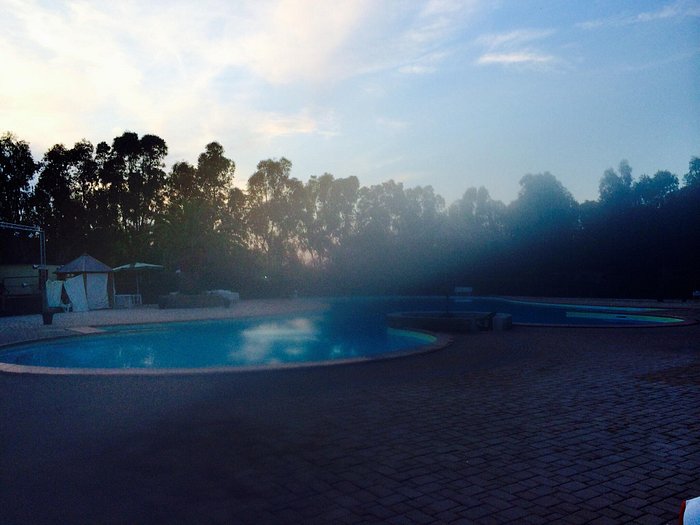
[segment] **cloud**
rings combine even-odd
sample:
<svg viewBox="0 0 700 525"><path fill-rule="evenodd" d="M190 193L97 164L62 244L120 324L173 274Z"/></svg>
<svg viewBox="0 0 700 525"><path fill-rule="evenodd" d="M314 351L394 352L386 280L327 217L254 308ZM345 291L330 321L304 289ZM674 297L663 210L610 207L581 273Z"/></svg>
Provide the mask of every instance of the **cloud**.
<svg viewBox="0 0 700 525"><path fill-rule="evenodd" d="M503 33L483 35L478 38L476 43L486 49L475 62L480 65L498 64L503 65L523 65L540 66L557 62L560 60L553 55L541 51L531 43L545 39L554 34L554 30L521 29Z"/></svg>
<svg viewBox="0 0 700 525"><path fill-rule="evenodd" d="M551 62L556 59L550 55L544 55L528 52L512 52L510 53L487 53L481 56L477 61L478 64L542 64Z"/></svg>
<svg viewBox="0 0 700 525"><path fill-rule="evenodd" d="M453 53L451 40L457 34L464 29L472 15L479 9L481 4L475 0L469 1L447 0L431 0L421 9L417 12L414 18L407 28L400 36L396 45L391 47L394 57L400 57L404 62L398 69L400 73L418 75L434 73L438 68L440 63Z"/></svg>
<svg viewBox="0 0 700 525"><path fill-rule="evenodd" d="M343 66L334 60L348 41L352 39L364 17L371 11L368 0L351 0L328 2L317 2L313 0L283 0L278 2L266 4L250 18L246 34L239 40L230 41L231 63L247 68L268 82L281 84L302 80L316 81L330 78L343 73Z"/></svg>
<svg viewBox="0 0 700 525"><path fill-rule="evenodd" d="M438 68L440 63L449 55L444 51L442 52L438 52L430 53L422 57L418 57L408 64L399 67L399 72L406 74L423 75L435 72Z"/></svg>
<svg viewBox="0 0 700 525"><path fill-rule="evenodd" d="M642 12L635 15L621 15L588 21L577 24L577 27L584 29L595 29L609 27L616 27L656 21L675 18L694 17L700 17L700 3L684 0L680 0L664 6L656 11Z"/></svg>
<svg viewBox="0 0 700 525"><path fill-rule="evenodd" d="M454 38L464 29L479 6L478 0L432 0L422 4L401 1L343 0L322 3L315 0L240 0L234 3L223 0L142 2L137 0L115 2L18 0L1 0L0 5L0 55L3 61L3 73L0 77L0 124L43 152L58 141L70 143L84 138L109 141L125 130L161 134L167 141L172 155L178 160L192 160L210 140L233 141L237 147L253 152L267 147L271 139L295 136L335 137L343 131L331 98L318 97L343 82L359 78L378 98L392 92L380 76L385 72L414 76L434 73L453 52Z"/></svg>
<svg viewBox="0 0 700 525"><path fill-rule="evenodd" d="M548 37L554 33L554 30L549 29L547 30L521 29L503 33L483 35L477 39L477 43L489 49L494 49L508 47L519 47L530 42L540 40Z"/></svg>
<svg viewBox="0 0 700 525"><path fill-rule="evenodd" d="M333 113L316 114L311 110L305 109L296 114L272 113L261 113L252 116L254 123L252 127L255 133L261 135L265 140L282 136L302 134L303 135L314 134L329 137L338 135L337 127Z"/></svg>

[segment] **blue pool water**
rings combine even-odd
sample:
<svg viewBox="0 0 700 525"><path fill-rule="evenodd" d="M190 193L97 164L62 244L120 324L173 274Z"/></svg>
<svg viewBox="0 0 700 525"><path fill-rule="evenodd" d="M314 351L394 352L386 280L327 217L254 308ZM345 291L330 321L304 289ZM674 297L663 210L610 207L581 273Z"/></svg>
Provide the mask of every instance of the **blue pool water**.
<svg viewBox="0 0 700 525"><path fill-rule="evenodd" d="M329 300L330 309L322 312L273 317L105 327L103 334L67 338L9 347L0 351L0 362L24 365L70 368L171 368L240 367L326 361L377 356L405 350L434 342L434 338L424 334L388 329L385 314L398 311L495 311L513 314L514 322L527 323L599 325L622 324L640 325L663 322L673 322L671 318L645 317L641 308L634 311L611 308L589 308L571 305L547 305L523 303L498 299L476 298L464 301L448 300L442 296L416 298L354 298Z"/></svg>

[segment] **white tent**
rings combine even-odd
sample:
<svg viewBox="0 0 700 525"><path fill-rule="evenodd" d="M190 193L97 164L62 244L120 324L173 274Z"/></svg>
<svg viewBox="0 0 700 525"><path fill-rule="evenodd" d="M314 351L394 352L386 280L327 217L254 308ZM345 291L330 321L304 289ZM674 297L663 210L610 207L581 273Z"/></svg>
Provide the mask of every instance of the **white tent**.
<svg viewBox="0 0 700 525"><path fill-rule="evenodd" d="M85 254L57 269L56 274L65 278L64 286L75 311L83 311L110 308L109 288L108 281L113 269L89 255Z"/></svg>
<svg viewBox="0 0 700 525"><path fill-rule="evenodd" d="M87 299L83 277L82 275L78 275L73 277L65 279L64 286L67 294L72 304L73 311L78 312L89 311L89 305Z"/></svg>

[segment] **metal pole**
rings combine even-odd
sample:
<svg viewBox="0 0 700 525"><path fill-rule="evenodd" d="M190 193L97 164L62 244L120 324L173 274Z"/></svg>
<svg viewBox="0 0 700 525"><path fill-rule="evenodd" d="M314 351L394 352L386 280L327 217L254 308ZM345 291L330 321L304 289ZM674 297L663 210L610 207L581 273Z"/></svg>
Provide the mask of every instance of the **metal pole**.
<svg viewBox="0 0 700 525"><path fill-rule="evenodd" d="M46 263L45 233L42 229L38 229L40 245L40 269L39 273L40 281L40 287L42 298L42 316L44 324L51 324L53 315L49 310L47 297L46 284L48 276L48 269Z"/></svg>

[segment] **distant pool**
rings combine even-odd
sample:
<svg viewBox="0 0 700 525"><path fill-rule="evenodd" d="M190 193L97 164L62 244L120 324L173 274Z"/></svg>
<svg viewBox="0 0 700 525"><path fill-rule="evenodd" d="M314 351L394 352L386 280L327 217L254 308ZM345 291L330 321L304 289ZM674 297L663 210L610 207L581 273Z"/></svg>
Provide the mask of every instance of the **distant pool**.
<svg viewBox="0 0 700 525"><path fill-rule="evenodd" d="M608 327L613 326L641 326L666 325L684 322L684 319L668 316L659 316L654 314L660 309L652 308L603 306L522 301L491 297L476 297L472 299L456 299L456 310L473 310L490 312L494 311L511 314L515 324L533 324L554 326L563 325Z"/></svg>
<svg viewBox="0 0 700 525"><path fill-rule="evenodd" d="M632 326L674 323L682 319L648 315L654 310L529 303L494 298L450 299L443 297L329 298L330 308L322 312L253 318L102 327L103 333L8 346L0 351L0 363L66 369L200 369L228 367L243 368L366 359L394 355L434 344L437 338L423 333L389 329L386 323L386 314L398 311L478 311L511 313L514 323L611 326L620 324Z"/></svg>

